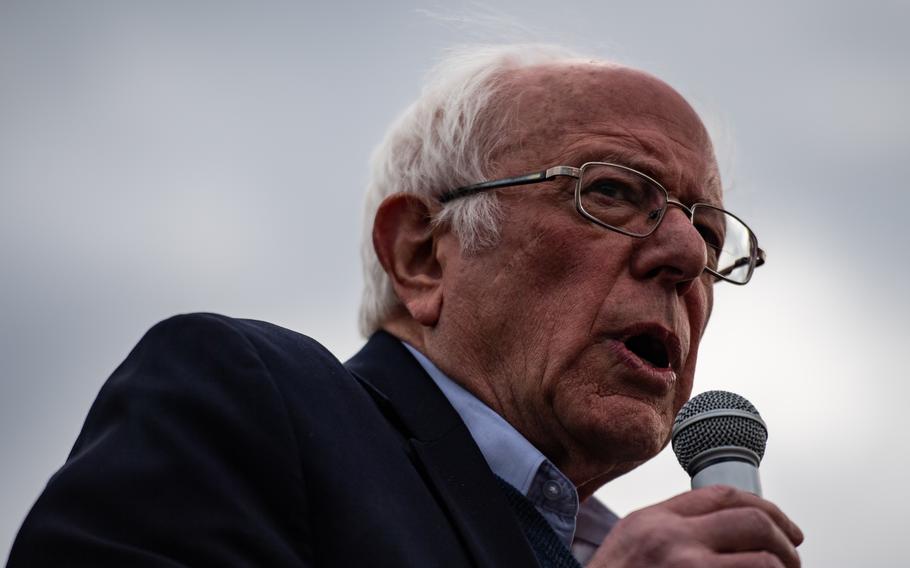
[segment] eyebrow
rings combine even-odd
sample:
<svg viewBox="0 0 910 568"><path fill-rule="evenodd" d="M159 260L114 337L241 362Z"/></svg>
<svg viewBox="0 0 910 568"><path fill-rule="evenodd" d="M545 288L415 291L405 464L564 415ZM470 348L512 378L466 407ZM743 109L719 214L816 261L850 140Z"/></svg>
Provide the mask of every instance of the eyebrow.
<svg viewBox="0 0 910 568"><path fill-rule="evenodd" d="M603 148L599 149L591 148L581 151L573 156L568 155L571 151L555 159L561 163L578 167L587 162L600 162L615 163L627 166L646 174L663 183L661 173L661 162L648 157L640 150L612 147L608 149Z"/></svg>
<svg viewBox="0 0 910 568"><path fill-rule="evenodd" d="M658 181L666 187L664 179L664 172L660 171L662 164L660 161L644 157L633 152L614 152L605 155L600 153L601 158L593 161L612 162L627 166L646 174Z"/></svg>

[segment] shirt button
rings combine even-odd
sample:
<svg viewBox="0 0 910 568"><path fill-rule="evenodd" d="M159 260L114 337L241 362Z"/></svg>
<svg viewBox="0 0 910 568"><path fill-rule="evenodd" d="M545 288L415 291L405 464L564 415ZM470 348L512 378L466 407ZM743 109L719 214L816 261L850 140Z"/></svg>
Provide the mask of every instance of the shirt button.
<svg viewBox="0 0 910 568"><path fill-rule="evenodd" d="M544 496L549 500L554 500L558 499L561 495L561 489L559 485L556 481L550 480L544 483L543 490Z"/></svg>

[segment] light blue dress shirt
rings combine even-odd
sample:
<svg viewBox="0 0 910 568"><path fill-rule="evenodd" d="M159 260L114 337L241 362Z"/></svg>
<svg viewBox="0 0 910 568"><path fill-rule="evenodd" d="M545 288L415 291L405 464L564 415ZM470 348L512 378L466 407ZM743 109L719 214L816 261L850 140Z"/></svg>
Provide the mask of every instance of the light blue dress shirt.
<svg viewBox="0 0 910 568"><path fill-rule="evenodd" d="M566 546L571 549L576 528L576 519L579 509L578 495L573 483L535 447L503 418L468 391L450 379L442 372L424 355L408 344L403 342L445 395L465 424L493 472L525 495L547 521Z"/></svg>

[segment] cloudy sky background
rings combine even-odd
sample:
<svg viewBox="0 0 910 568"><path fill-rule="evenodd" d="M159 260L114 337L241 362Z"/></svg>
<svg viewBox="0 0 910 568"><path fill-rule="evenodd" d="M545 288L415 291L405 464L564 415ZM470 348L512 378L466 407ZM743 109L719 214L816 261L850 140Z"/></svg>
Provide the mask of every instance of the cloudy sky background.
<svg viewBox="0 0 910 568"><path fill-rule="evenodd" d="M905 424L908 299L907 213L910 208L910 42L904 28L910 17L910 3L897 1L691 2L542 1L336 3L331 7L309 2L57 2L0 0L0 456L0 560L5 558L18 526L50 475L62 464L101 384L150 325L176 312L211 311L272 321L316 337L342 359L357 351L356 312L361 282L359 267L360 204L369 153L393 118L416 96L424 74L449 45L470 42L539 41L562 43L656 73L678 88L699 109L715 133L730 208L750 222L770 256L749 287L718 286L714 318L702 347L696 391L720 388L740 392L755 403L771 427L762 474L766 494L800 523L808 538L801 551L806 566L892 566L904 555L910 460ZM669 497L688 488L688 479L667 451L656 459L600 491L599 496L622 514Z"/></svg>

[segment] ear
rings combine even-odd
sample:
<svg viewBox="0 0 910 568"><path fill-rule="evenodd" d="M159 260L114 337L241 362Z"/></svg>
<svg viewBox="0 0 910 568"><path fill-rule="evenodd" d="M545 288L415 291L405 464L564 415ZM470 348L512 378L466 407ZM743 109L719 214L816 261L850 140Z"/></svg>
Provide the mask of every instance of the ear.
<svg viewBox="0 0 910 568"><path fill-rule="evenodd" d="M413 319L425 326L434 326L439 318L443 302L442 265L437 257L436 237L431 227L431 212L426 202L416 196L407 194L395 194L385 199L380 205L375 218L372 235L374 248L385 271L391 280L396 293Z"/></svg>

